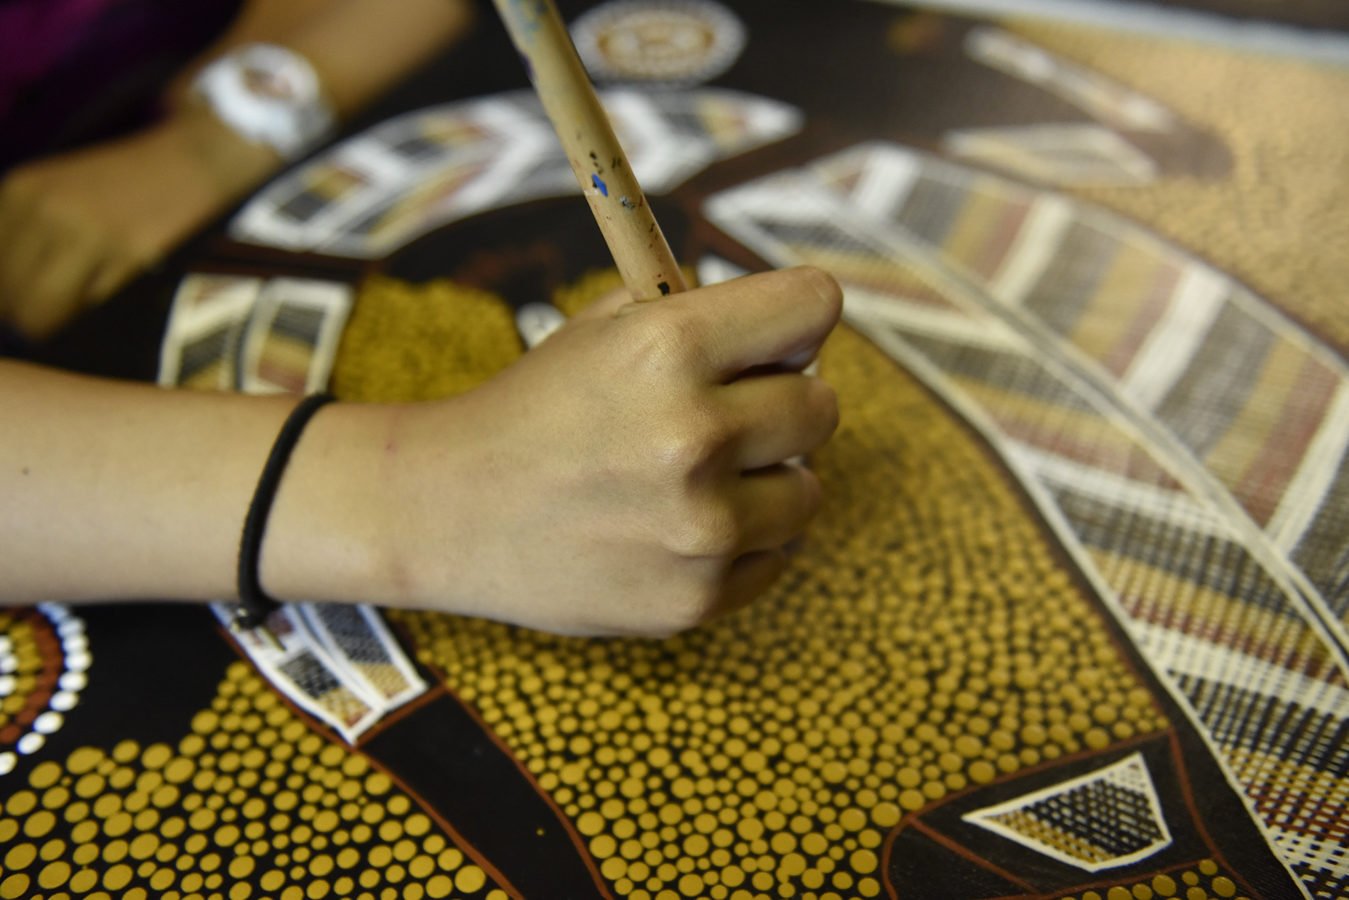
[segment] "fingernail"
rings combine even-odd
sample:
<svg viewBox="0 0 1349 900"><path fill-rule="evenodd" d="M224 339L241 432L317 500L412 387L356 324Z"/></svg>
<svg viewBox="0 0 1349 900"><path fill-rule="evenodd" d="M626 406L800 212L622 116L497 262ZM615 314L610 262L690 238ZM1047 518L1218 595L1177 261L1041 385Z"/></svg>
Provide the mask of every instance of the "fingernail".
<svg viewBox="0 0 1349 900"><path fill-rule="evenodd" d="M835 279L828 273L814 266L803 266L798 269L806 278L812 287L818 299L830 304L838 303L841 299L841 289Z"/></svg>

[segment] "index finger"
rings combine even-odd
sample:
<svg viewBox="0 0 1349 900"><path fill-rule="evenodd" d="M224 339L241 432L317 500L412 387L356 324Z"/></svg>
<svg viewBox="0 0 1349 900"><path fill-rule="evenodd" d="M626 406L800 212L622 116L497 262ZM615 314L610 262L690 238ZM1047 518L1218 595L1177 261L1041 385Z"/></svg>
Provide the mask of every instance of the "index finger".
<svg viewBox="0 0 1349 900"><path fill-rule="evenodd" d="M842 306L842 291L831 276L817 268L806 266L751 275L655 301L656 304L682 305L699 320L703 354L723 381L754 367L776 366L800 369L810 361L839 320Z"/></svg>

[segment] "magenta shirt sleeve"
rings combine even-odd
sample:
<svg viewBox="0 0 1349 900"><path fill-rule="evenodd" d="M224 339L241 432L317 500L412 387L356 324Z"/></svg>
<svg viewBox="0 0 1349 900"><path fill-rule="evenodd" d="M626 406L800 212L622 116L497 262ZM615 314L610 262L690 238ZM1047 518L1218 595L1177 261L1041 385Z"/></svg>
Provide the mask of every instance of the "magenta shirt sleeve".
<svg viewBox="0 0 1349 900"><path fill-rule="evenodd" d="M158 111L159 94L175 72L225 29L242 5L240 0L73 0L0 0L0 171L25 158L54 152L116 134L151 120Z"/></svg>

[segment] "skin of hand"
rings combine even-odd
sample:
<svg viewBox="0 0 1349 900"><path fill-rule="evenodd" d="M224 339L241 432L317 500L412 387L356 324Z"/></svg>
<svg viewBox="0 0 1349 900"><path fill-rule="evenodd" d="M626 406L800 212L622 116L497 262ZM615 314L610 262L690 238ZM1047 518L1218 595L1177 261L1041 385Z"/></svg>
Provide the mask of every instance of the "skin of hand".
<svg viewBox="0 0 1349 900"><path fill-rule="evenodd" d="M279 597L304 597L326 576L323 596L338 596L371 578L388 594L364 597L391 605L449 610L569 634L663 637L701 624L746 604L772 582L787 564L784 547L800 535L822 502L817 475L790 460L820 448L839 423L836 396L823 379L802 374L841 315L841 293L833 279L816 269L800 268L756 275L642 304L616 298L587 310L485 386L442 403L389 408L378 447L369 448L371 428L344 417L342 408L321 412L310 425L277 497L262 561L263 584ZM362 537L345 544L311 525L355 520ZM343 571L351 559L374 560L364 574ZM364 468L367 477L334 478L333 469ZM382 548L373 554L350 551L373 543ZM303 562L328 559L328 569Z"/></svg>
<svg viewBox="0 0 1349 900"><path fill-rule="evenodd" d="M184 109L165 121L130 136L18 166L0 184L0 262L0 316L30 338L44 339L83 309L108 297L276 168L280 161L270 150L244 142L204 110Z"/></svg>

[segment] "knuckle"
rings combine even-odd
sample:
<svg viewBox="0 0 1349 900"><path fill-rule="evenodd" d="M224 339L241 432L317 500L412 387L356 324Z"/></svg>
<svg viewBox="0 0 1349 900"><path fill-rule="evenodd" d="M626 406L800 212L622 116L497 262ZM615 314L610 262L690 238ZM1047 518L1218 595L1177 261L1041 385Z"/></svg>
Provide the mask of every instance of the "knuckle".
<svg viewBox="0 0 1349 900"><path fill-rule="evenodd" d="M700 583L672 602L668 610L668 620L663 624L667 637L704 625L715 618L720 606L718 586Z"/></svg>
<svg viewBox="0 0 1349 900"><path fill-rule="evenodd" d="M699 468L707 461L707 446L696 436L684 429L657 441L653 452L657 464L661 469L677 474L676 482L682 482L686 474Z"/></svg>
<svg viewBox="0 0 1349 900"><path fill-rule="evenodd" d="M672 369L677 371L686 369L705 360L703 329L699 320L685 308L671 305L659 310L660 314L647 317L639 347L645 361L663 371Z"/></svg>
<svg viewBox="0 0 1349 900"><path fill-rule="evenodd" d="M659 467L670 474L672 483L683 486L694 480L714 464L735 439L735 432L729 425L706 409L695 406L675 413L667 433L655 442L653 454Z"/></svg>
<svg viewBox="0 0 1349 900"><path fill-rule="evenodd" d="M724 557L735 553L744 540L744 527L740 519L728 505L709 502L695 505L679 514L666 530L666 548L677 555L688 558L709 558Z"/></svg>

